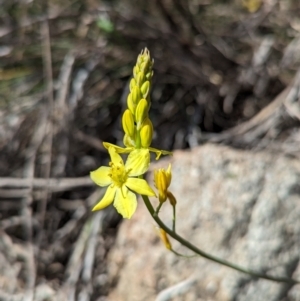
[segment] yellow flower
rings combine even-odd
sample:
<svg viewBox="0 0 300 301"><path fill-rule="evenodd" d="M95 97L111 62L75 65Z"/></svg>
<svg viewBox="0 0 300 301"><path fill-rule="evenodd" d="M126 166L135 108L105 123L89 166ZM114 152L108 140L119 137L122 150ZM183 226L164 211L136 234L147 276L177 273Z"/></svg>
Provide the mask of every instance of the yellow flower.
<svg viewBox="0 0 300 301"><path fill-rule="evenodd" d="M90 174L92 180L99 186L108 186L107 190L103 198L94 206L93 211L100 210L110 205L114 200L114 205L117 211L125 218L130 219L135 211L137 206L137 200L136 195L131 191L133 191L139 194L150 196L155 196L155 192L151 188L146 181L135 177L144 174L147 170L149 166L150 160L149 152L145 150L143 152L143 157L141 152L137 153L135 150L130 153L124 166L123 160L114 147L109 147L109 153L112 161L109 163L109 167L105 166L101 167Z"/></svg>
<svg viewBox="0 0 300 301"><path fill-rule="evenodd" d="M172 206L176 206L176 199L172 193L167 189L170 185L172 177L171 167L170 163L169 166L167 170L163 169L159 169L154 171L154 182L159 194L159 202L163 204L168 198Z"/></svg>

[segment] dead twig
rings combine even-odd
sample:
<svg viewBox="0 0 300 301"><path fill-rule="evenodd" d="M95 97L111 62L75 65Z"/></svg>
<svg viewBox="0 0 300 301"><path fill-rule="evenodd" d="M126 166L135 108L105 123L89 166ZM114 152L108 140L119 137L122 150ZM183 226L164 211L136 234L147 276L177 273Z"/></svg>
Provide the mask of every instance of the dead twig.
<svg viewBox="0 0 300 301"><path fill-rule="evenodd" d="M31 206L33 199L32 195L34 174L36 156L38 149L42 142L44 137L45 131L45 111L40 114L40 118L36 124L35 131L33 135L28 148L25 155L26 157L26 161L24 169L24 176L28 182L28 186L29 192L22 200L21 205L21 214L24 221L23 224L25 240L26 240L26 247L28 250L28 256L24 262L26 267L27 273L26 286L26 290L24 294L24 301L29 301L33 300L34 296L34 291L36 276L36 270L34 253L32 227L33 229L32 216L32 211Z"/></svg>
<svg viewBox="0 0 300 301"><path fill-rule="evenodd" d="M32 179L32 189L41 189L47 187L49 188L49 191L55 192L73 189L77 187L84 186L90 186L94 185L90 178L91 177L80 177L76 178L50 178L48 181L47 179L35 178ZM31 183L30 179L24 178L13 178L8 177L4 178L0 178L0 187L15 187L19 188L30 187Z"/></svg>

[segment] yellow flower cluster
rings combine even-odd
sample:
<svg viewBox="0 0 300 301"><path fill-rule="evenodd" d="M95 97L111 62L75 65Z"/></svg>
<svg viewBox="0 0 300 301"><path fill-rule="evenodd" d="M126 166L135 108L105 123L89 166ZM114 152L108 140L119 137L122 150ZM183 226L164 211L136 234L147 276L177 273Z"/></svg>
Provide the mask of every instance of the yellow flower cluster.
<svg viewBox="0 0 300 301"><path fill-rule="evenodd" d="M127 108L123 114L122 119L122 125L124 132L123 142L126 147L122 147L110 143L104 142L104 146L108 151L110 155L111 161L108 166L103 166L96 170L91 172L91 178L98 186L109 186L104 196L93 209L93 211L102 209L113 203L119 213L125 218L131 218L137 207L137 200L136 196L133 192L144 195L151 196L155 196L154 192L147 182L140 177L148 170L150 162L150 152L156 153L156 160L162 155L172 154L171 152L160 150L150 147L153 135L153 126L148 114L150 107L150 94L151 82L153 74L153 61L147 48L138 56L136 64L133 69L133 77L130 82L130 92L127 99ZM163 179L157 181L156 186L159 192L159 200L164 199L161 196L165 194L170 199L168 190L164 191ZM120 154L129 153L127 160L125 164ZM170 166L167 174L171 174ZM162 176L156 176L157 180ZM170 183L169 179L166 190ZM158 170L158 175L162 172Z"/></svg>

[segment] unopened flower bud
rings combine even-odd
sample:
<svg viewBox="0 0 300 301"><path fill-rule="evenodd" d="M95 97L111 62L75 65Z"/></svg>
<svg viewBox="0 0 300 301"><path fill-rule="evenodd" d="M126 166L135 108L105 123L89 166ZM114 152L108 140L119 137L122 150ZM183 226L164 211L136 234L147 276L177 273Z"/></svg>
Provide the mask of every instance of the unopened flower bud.
<svg viewBox="0 0 300 301"><path fill-rule="evenodd" d="M137 60L137 65L141 65L143 62L143 56L144 54L142 49L142 52L138 55Z"/></svg>
<svg viewBox="0 0 300 301"><path fill-rule="evenodd" d="M141 99L142 98L141 95L140 90L138 86L134 86L132 89L131 94L132 100L135 105L137 105Z"/></svg>
<svg viewBox="0 0 300 301"><path fill-rule="evenodd" d="M140 70L143 72L147 72L149 67L150 61L148 60L144 61L140 66Z"/></svg>
<svg viewBox="0 0 300 301"><path fill-rule="evenodd" d="M133 89L137 84L135 79L133 77L130 81L129 87L130 89L130 93Z"/></svg>
<svg viewBox="0 0 300 301"><path fill-rule="evenodd" d="M136 79L136 83L140 88L142 84L143 84L145 80L145 73L143 72L139 72L137 75Z"/></svg>
<svg viewBox="0 0 300 301"><path fill-rule="evenodd" d="M170 203L172 206L176 206L177 202L177 201L174 195L169 191L167 191L167 198L169 199Z"/></svg>
<svg viewBox="0 0 300 301"><path fill-rule="evenodd" d="M151 122L147 117L146 121L148 122L144 122L140 131L141 145L142 147L147 148L151 145L152 141L153 133L153 127Z"/></svg>
<svg viewBox="0 0 300 301"><path fill-rule="evenodd" d="M130 110L128 108L124 113L122 119L122 124L124 132L128 135L133 139L135 138L135 130L134 119L132 114Z"/></svg>
<svg viewBox="0 0 300 301"><path fill-rule="evenodd" d="M147 80L151 80L153 75L153 71L151 71L147 73L146 74L145 76Z"/></svg>
<svg viewBox="0 0 300 301"><path fill-rule="evenodd" d="M135 117L135 119L137 123L137 127L138 131L140 129L143 122L148 115L148 103L146 99L141 99L138 104L136 108Z"/></svg>
<svg viewBox="0 0 300 301"><path fill-rule="evenodd" d="M143 83L141 87L141 91L143 98L147 98L147 97L149 93L150 86L150 82L148 81L147 81Z"/></svg>
<svg viewBox="0 0 300 301"><path fill-rule="evenodd" d="M140 71L138 66L134 66L133 71L133 76L136 77L138 73L139 71L140 73Z"/></svg>
<svg viewBox="0 0 300 301"><path fill-rule="evenodd" d="M132 93L130 93L127 98L127 105L132 114L135 115L136 108L136 104L133 102L132 97Z"/></svg>

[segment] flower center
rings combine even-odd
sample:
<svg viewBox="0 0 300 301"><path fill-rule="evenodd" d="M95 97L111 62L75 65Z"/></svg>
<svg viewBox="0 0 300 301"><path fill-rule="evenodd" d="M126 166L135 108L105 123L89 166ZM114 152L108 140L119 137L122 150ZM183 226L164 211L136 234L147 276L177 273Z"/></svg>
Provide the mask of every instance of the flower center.
<svg viewBox="0 0 300 301"><path fill-rule="evenodd" d="M109 164L111 168L111 173L108 175L111 177L112 181L116 186L120 187L127 181L128 175L128 171L126 171L124 164L121 160L119 163L110 162Z"/></svg>

